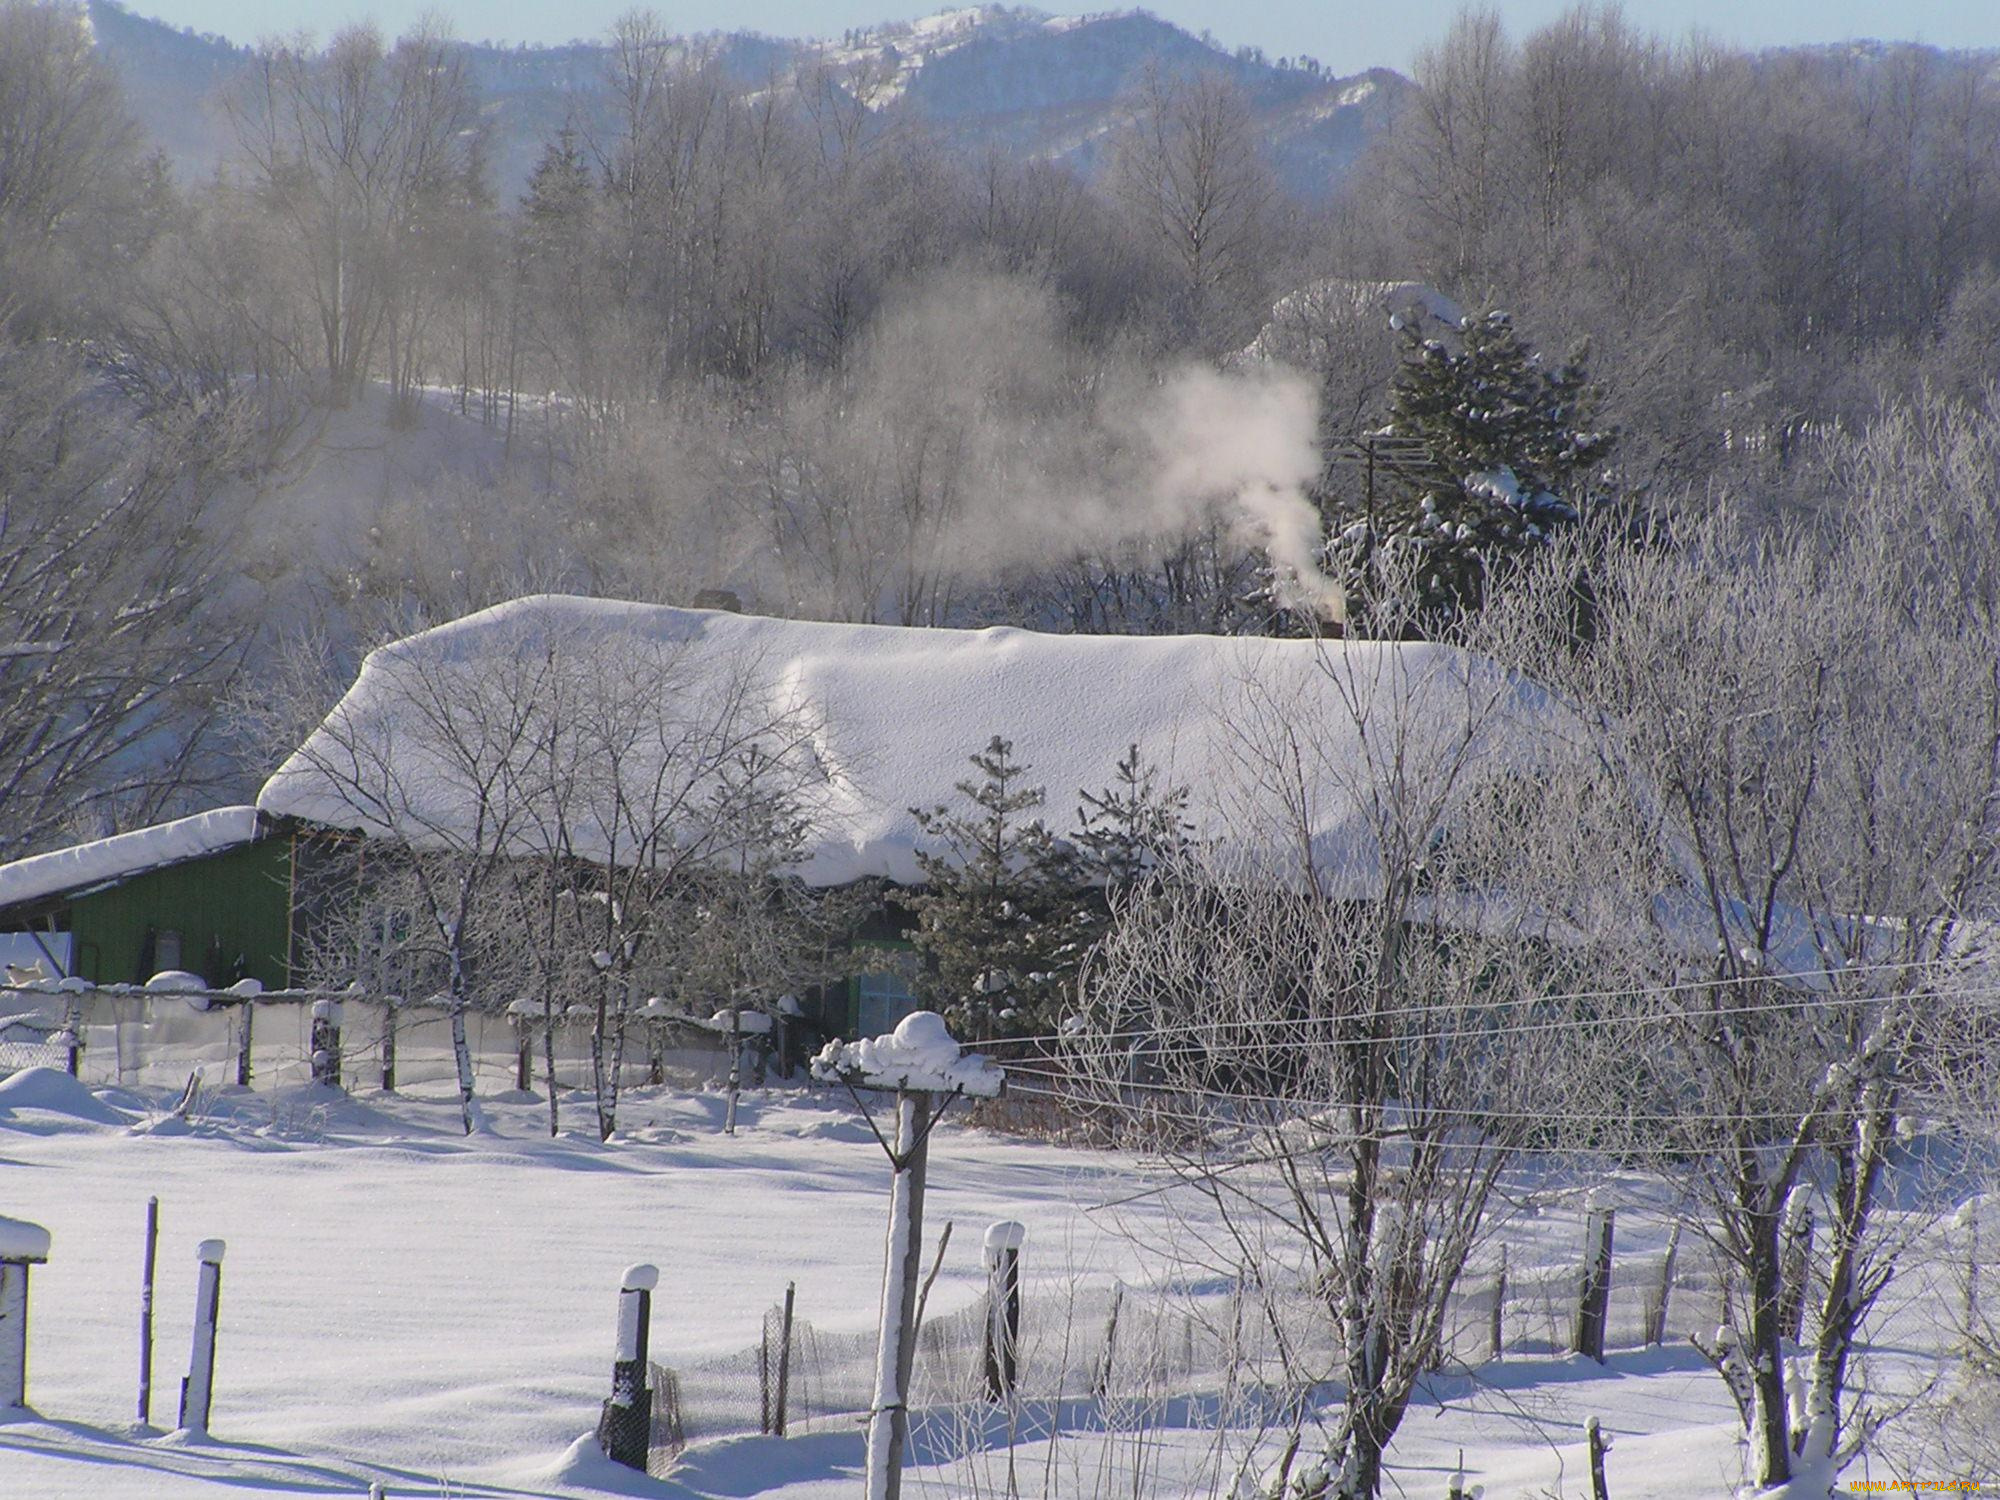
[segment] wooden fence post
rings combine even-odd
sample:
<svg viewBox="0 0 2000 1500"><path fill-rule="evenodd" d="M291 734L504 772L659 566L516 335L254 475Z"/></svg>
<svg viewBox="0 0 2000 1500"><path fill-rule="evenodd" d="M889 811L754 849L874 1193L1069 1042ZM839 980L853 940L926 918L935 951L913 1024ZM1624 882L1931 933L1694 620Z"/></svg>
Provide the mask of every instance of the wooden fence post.
<svg viewBox="0 0 2000 1500"><path fill-rule="evenodd" d="M250 1087L252 1078L252 1058L254 1023L254 1002L246 997L239 1004L240 1020L236 1066L236 1082L239 1087Z"/></svg>
<svg viewBox="0 0 2000 1500"><path fill-rule="evenodd" d="M1504 1355L1504 1318L1508 1287L1508 1250L1504 1241L1500 1247L1500 1259L1494 1287L1494 1297L1491 1312L1489 1336L1489 1354L1493 1361L1500 1361Z"/></svg>
<svg viewBox="0 0 2000 1500"><path fill-rule="evenodd" d="M197 1247L199 1278L189 1376L183 1381L178 1427L200 1436L207 1436L211 1414L220 1296L220 1269L226 1246L222 1239L203 1240Z"/></svg>
<svg viewBox="0 0 2000 1500"><path fill-rule="evenodd" d="M1611 1275L1615 1210L1605 1207L1591 1210L1587 1219L1585 1241L1585 1259L1580 1279L1579 1297L1571 1352L1585 1355L1601 1364L1605 1361L1605 1345Z"/></svg>
<svg viewBox="0 0 2000 1500"><path fill-rule="evenodd" d="M983 1249L988 1281L988 1305L984 1333L984 1368L988 1400L1011 1401L1017 1385L1021 1311L1020 1282L1020 1253L1025 1237L1025 1227L1017 1221L999 1221L990 1225L984 1236Z"/></svg>
<svg viewBox="0 0 2000 1500"><path fill-rule="evenodd" d="M383 1024L380 1053L381 1067L381 1087L384 1093L395 1093L397 1069L397 1033L399 1021L400 998L390 994L383 999Z"/></svg>
<svg viewBox="0 0 2000 1500"><path fill-rule="evenodd" d="M144 1254L142 1270L140 1366L138 1396L138 1421L143 1426L150 1426L152 1393L154 1291L159 1222L159 1199L155 1196L148 1199Z"/></svg>
<svg viewBox="0 0 2000 1500"><path fill-rule="evenodd" d="M796 1284L788 1281L784 1301L781 1322L775 1410L773 1429L776 1436L786 1436L789 1380L790 1375Z"/></svg>
<svg viewBox="0 0 2000 1500"><path fill-rule="evenodd" d="M1811 1255L1814 1233L1814 1213L1806 1190L1802 1187L1793 1190L1786 1203L1782 1232L1779 1322L1781 1337L1795 1341L1800 1338L1811 1263Z"/></svg>
<svg viewBox="0 0 2000 1500"><path fill-rule="evenodd" d="M730 1010L730 1064L728 1073L724 1133L731 1136L735 1134L741 1078L741 1066L743 1041L741 1008L733 995Z"/></svg>
<svg viewBox="0 0 2000 1500"><path fill-rule="evenodd" d="M1646 1323L1646 1340L1649 1346L1664 1344L1671 1293L1674 1283L1678 1250L1681 1234L1681 1226L1677 1221L1672 1228L1656 1292L1647 1310Z"/></svg>
<svg viewBox="0 0 2000 1500"><path fill-rule="evenodd" d="M640 1263L625 1270L621 1285L612 1392L604 1407L599 1426L599 1442L603 1452L615 1462L643 1473L647 1467L651 1422L651 1393L647 1385L647 1361L652 1290L657 1286L658 1272L654 1266Z"/></svg>
<svg viewBox="0 0 2000 1500"><path fill-rule="evenodd" d="M1586 1420L1586 1431L1593 1500L1608 1500L1608 1490L1605 1469L1605 1456L1611 1445L1603 1436L1598 1418L1593 1415Z"/></svg>
<svg viewBox="0 0 2000 1500"><path fill-rule="evenodd" d="M341 1001L321 997L312 1003L310 1052L313 1083L339 1088L341 1081L341 1061L340 1056L343 1009Z"/></svg>
<svg viewBox="0 0 2000 1500"><path fill-rule="evenodd" d="M523 995L509 1004L505 1013L506 1019L514 1034L515 1056L515 1088L521 1092L528 1092L532 1082L533 1047L536 1025L546 1022L545 1030L552 1032L553 1021L542 1002ZM552 1095L555 1083L551 1064L549 1083Z"/></svg>
<svg viewBox="0 0 2000 1500"><path fill-rule="evenodd" d="M48 1261L51 1237L41 1226L9 1218L0 1218L0 1408L26 1408L27 1341L30 1267Z"/></svg>
<svg viewBox="0 0 2000 1500"><path fill-rule="evenodd" d="M67 1073L73 1078L79 1078L85 1031L83 1003L80 997L72 995L66 1004L63 1027L50 1039L65 1049L65 1065Z"/></svg>
<svg viewBox="0 0 2000 1500"><path fill-rule="evenodd" d="M1463 1448L1459 1449L1457 1466L1448 1485L1446 1500L1470 1500L1465 1487Z"/></svg>

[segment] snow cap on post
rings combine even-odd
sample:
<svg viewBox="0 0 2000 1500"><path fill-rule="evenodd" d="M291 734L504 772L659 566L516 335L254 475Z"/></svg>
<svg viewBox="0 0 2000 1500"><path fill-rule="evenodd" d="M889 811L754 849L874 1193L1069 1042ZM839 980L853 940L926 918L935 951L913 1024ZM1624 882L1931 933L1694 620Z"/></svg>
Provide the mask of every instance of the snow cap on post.
<svg viewBox="0 0 2000 1500"><path fill-rule="evenodd" d="M918 1011L904 1018L894 1032L853 1042L829 1042L810 1064L813 1076L822 1080L844 1082L855 1088L941 1093L990 1098L999 1096L1006 1078L1003 1069L982 1054L964 1053L936 1012Z"/></svg>
<svg viewBox="0 0 2000 1500"><path fill-rule="evenodd" d="M989 1226L985 1232L983 1246L986 1251L1019 1250L1025 1241L1025 1226L1017 1221L997 1221Z"/></svg>
<svg viewBox="0 0 2000 1500"><path fill-rule="evenodd" d="M207 1239L198 1243L196 1251L198 1262L210 1264L220 1264L224 1258L226 1245L223 1239Z"/></svg>
<svg viewBox="0 0 2000 1500"><path fill-rule="evenodd" d="M16 1263L45 1263L49 1258L51 1243L50 1232L41 1226L28 1222L0 1216L0 1261Z"/></svg>
<svg viewBox="0 0 2000 1500"><path fill-rule="evenodd" d="M654 1265L641 1263L629 1267L624 1271L621 1284L621 1290L632 1291L641 1290L649 1292L656 1289L659 1277L658 1269Z"/></svg>

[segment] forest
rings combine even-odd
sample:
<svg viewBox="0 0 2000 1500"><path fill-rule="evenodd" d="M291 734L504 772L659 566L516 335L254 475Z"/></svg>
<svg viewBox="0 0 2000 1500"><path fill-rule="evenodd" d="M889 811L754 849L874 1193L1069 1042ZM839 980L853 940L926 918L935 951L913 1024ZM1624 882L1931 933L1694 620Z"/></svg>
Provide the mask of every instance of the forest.
<svg viewBox="0 0 2000 1500"><path fill-rule="evenodd" d="M1093 176L996 151L968 160L907 119L880 125L866 70L820 66L749 89L650 14L626 16L604 48L609 107L556 133L518 202L495 198L482 152L481 101L453 41L434 32L266 42L218 97L237 150L210 179L181 181L128 122L118 82L63 6L7 0L0 17L0 483L4 483L4 849L131 823L259 773L224 712L231 693L307 641L338 658L333 688L373 640L538 587L668 603L727 588L750 610L804 618L1103 632L1299 632L1287 575L1325 564L1356 600L1349 632L1367 633L1370 560L1400 536L1442 559L1426 631L1477 605L1476 554L1529 548L1577 518L1628 540L1729 510L1790 534L1835 512L1858 445L1886 429L1990 440L1992 355L2000 330L2000 104L1989 57L1896 44L1749 53L1647 36L1605 6L1516 39L1491 12L1467 11L1421 57L1409 103L1322 202L1288 199L1262 156L1239 90L1222 74L1145 68ZM377 438L445 422L465 459L320 548L259 522L259 505L317 463L358 414ZM1457 382L1509 382L1527 413L1476 432L1449 417ZM1503 467L1554 506L1544 527L1463 482ZM1398 286L1485 331L1463 350L1441 320L1389 329ZM1250 477L1310 503L1278 517L1230 501ZM1423 497L1448 490L1455 522L1424 534Z"/></svg>

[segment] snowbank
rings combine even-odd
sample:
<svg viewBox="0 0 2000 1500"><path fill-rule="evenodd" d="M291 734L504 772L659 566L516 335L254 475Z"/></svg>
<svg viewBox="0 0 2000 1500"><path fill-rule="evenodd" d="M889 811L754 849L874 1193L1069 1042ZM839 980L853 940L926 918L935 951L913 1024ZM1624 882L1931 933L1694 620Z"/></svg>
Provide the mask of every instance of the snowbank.
<svg viewBox="0 0 2000 1500"><path fill-rule="evenodd" d="M0 1120L22 1110L62 1115L97 1124L122 1125L129 1123L127 1116L100 1101L81 1082L65 1073L45 1066L20 1070L0 1080Z"/></svg>
<svg viewBox="0 0 2000 1500"><path fill-rule="evenodd" d="M1313 746L1314 781L1303 788L1316 857L1366 870L1365 763L1373 751L1358 729L1353 704L1372 714L1376 746L1392 707L1401 719L1394 738L1447 753L1469 733L1514 732L1561 716L1547 695L1480 659L1438 644L1279 640L1264 638L1055 636L1008 628L966 631L819 623L543 595L496 607L378 649L318 731L264 786L257 805L265 812L432 845L469 838L474 807L463 776L421 750L427 730L410 686L469 697L550 649L579 654L608 676L642 653L672 652L690 703L744 672L773 711L792 710L807 727L766 750L788 757L808 784L809 840L795 873L823 887L873 876L917 884L920 831L911 809L958 801L969 757L996 734L1011 739L1029 784L1046 788L1050 825L1066 833L1080 791L1105 789L1130 745L1170 784L1196 788L1195 836L1229 848L1247 837L1216 788L1238 784L1247 724L1279 705ZM400 760L409 791L392 805L360 805L335 767ZM603 859L609 849L600 828L580 817L567 832L578 854ZM635 754L619 766L639 795L658 766ZM704 806L701 788L682 805Z"/></svg>
<svg viewBox="0 0 2000 1500"><path fill-rule="evenodd" d="M152 870L253 843L260 832L256 807L233 806L0 865L0 909L120 880Z"/></svg>

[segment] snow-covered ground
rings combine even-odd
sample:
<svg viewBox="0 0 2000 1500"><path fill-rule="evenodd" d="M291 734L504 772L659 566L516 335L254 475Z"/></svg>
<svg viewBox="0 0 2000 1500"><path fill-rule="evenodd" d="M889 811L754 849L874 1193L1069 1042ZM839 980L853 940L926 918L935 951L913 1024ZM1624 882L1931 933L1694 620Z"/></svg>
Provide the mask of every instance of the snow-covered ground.
<svg viewBox="0 0 2000 1500"><path fill-rule="evenodd" d="M637 1261L660 1266L651 1356L682 1365L755 1343L765 1310L795 1281L800 1313L824 1330L867 1331L876 1319L887 1171L879 1146L841 1093L795 1090L748 1096L738 1135L721 1135L722 1096L642 1089L626 1095L623 1138L543 1134L544 1105L522 1094L489 1102L495 1135L464 1139L449 1099L313 1091L224 1095L205 1119L176 1121L160 1094L97 1089L39 1070L0 1080L0 1213L47 1227L52 1259L33 1273L29 1389L33 1413L0 1422L0 1496L110 1500L366 1494L375 1480L392 1496L723 1495L823 1500L855 1494L862 1457L860 1429L835 1421L790 1439L748 1437L693 1447L671 1479L651 1480L607 1467L584 1442L608 1389L620 1272ZM1615 1354L1605 1367L1561 1356L1516 1356L1476 1374L1440 1376L1396 1439L1391 1493L1440 1498L1459 1457L1488 1500L1587 1494L1581 1423L1595 1414L1613 1438L1612 1492L1621 1500L1727 1496L1738 1474L1734 1418L1720 1381L1689 1348ZM970 1305L981 1293L980 1230L998 1218L1025 1222L1028 1288L1157 1282L1161 1268L1146 1247L1171 1231L1166 1195L1144 1196L1144 1163L947 1124L933 1141L926 1241L957 1225L926 1317ZM147 1196L162 1200L153 1422L171 1428L188 1355L198 1240L227 1239L212 1441L135 1429L140 1267ZM1020 1452L1022 1492L1169 1494L1213 1439L1201 1431L1156 1430L1096 1461L1088 1434ZM1508 1228L1514 1267L1567 1263L1579 1228L1559 1197ZM1003 1440L969 1466L917 1468L906 1494L989 1494ZM1138 1462L1147 1478L1138 1491L1115 1467Z"/></svg>

